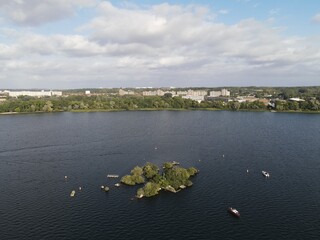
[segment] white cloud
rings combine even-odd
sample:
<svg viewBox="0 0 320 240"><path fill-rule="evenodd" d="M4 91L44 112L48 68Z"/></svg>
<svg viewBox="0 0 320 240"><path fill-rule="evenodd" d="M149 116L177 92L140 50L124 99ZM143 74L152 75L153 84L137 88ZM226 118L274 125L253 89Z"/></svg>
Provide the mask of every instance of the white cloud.
<svg viewBox="0 0 320 240"><path fill-rule="evenodd" d="M96 0L32 0L0 0L0 13L6 16L6 18L15 23L23 25L36 26L45 23L62 19L70 16L75 13L75 8L94 6L96 4Z"/></svg>
<svg viewBox="0 0 320 240"><path fill-rule="evenodd" d="M279 8L274 8L276 9L271 9L269 12L269 14L270 16L274 16L279 14L280 10Z"/></svg>
<svg viewBox="0 0 320 240"><path fill-rule="evenodd" d="M81 27L78 35L43 35L32 32L19 32L9 29L2 29L0 33L12 39L12 43L0 44L0 71L10 79L27 79L24 86L36 87L40 84L54 85L56 83L63 87L126 86L185 86L248 85L298 85L301 77L306 85L318 83L318 77L320 73L320 39L289 37L284 37L280 30L275 28L267 22L262 22L252 19L246 19L232 25L227 25L214 20L215 15L206 8L193 5L186 6L163 4L147 7L143 7L127 5L117 7L108 2L102 2L98 7L98 15L85 25ZM10 85L9 80L5 81L0 80L5 84ZM89 35L81 35L81 30ZM291 83L287 81L289 75Z"/></svg>
<svg viewBox="0 0 320 240"><path fill-rule="evenodd" d="M229 12L230 11L226 9L223 9L219 10L219 13L222 14L228 14Z"/></svg>
<svg viewBox="0 0 320 240"><path fill-rule="evenodd" d="M320 13L319 13L315 15L312 19L314 22L319 23L320 23Z"/></svg>

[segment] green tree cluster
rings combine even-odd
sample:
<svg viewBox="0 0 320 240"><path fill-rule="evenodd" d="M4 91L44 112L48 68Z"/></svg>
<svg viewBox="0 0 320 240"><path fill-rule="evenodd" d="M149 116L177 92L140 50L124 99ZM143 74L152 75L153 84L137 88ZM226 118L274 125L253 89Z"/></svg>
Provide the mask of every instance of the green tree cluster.
<svg viewBox="0 0 320 240"><path fill-rule="evenodd" d="M143 169L138 166L137 166L132 170L131 171L131 175L126 175L121 178L121 182L127 185L131 185L132 186L137 184L141 184L145 182L145 180L143 176L142 177L143 171Z"/></svg>

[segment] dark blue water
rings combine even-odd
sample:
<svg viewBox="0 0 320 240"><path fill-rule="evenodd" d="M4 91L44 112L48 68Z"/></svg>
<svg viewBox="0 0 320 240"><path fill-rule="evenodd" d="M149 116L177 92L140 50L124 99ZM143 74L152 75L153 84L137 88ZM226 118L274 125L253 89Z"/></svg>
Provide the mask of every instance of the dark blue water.
<svg viewBox="0 0 320 240"><path fill-rule="evenodd" d="M195 111L185 112L162 111L158 112L71 113L0 116L0 239L273 239L320 239L319 207L320 201L320 115L306 114ZM136 165L142 165L147 161L158 164L174 160L186 167L195 166L202 172L193 179L194 186L177 194L163 192L158 197L131 201L137 188L122 186L118 188L112 187L109 193L100 191L100 185L113 186L118 180L107 179L107 174L125 175ZM237 208L242 215L238 220L226 212L229 206ZM272 176L268 179L262 176L261 170L268 170ZM72 189L78 191L73 199L69 196ZM83 191L77 190L80 185ZM67 174L68 180L63 179Z"/></svg>

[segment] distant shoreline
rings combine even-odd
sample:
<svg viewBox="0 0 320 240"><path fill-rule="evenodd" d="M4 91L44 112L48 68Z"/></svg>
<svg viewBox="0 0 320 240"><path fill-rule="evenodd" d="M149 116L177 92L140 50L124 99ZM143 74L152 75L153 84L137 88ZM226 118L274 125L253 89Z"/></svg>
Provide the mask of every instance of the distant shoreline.
<svg viewBox="0 0 320 240"><path fill-rule="evenodd" d="M240 109L235 111L226 109L206 108L192 108L188 109L174 108L165 108L161 109L157 108L142 108L140 109L129 109L131 110L123 109L109 109L105 110L101 109L79 110L63 111L58 111L46 112L42 111L34 112L4 112L0 113L0 115L11 115L32 114L38 114L59 113L67 112L74 113L88 113L107 112L122 112L129 111L127 112L142 111L218 111L239 112L270 112L272 111L259 109L260 110L246 109ZM276 111L271 113L294 113L313 114L320 114L320 111L291 111L288 110L284 111Z"/></svg>

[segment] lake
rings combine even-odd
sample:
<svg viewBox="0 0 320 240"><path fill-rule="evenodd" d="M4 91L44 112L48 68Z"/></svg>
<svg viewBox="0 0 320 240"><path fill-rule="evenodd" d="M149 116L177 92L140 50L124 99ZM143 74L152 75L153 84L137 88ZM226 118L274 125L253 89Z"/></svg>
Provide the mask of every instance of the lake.
<svg viewBox="0 0 320 240"><path fill-rule="evenodd" d="M0 116L0 239L226 239L319 239L320 233L319 215L320 199L320 114L307 114L255 112L200 111L128 111L124 112L31 114ZM157 197L131 200L138 187L112 186L121 179L108 179L107 174L127 175L134 166L150 162L160 165L167 161L178 161L184 167L196 166L201 172L192 179L194 186L178 193L161 192ZM235 207L242 215L238 220L227 212L228 207ZM102 184L112 187L108 194L99 189ZM270 172L270 178L262 177L261 170ZM74 198L69 197L71 190L77 190Z"/></svg>

